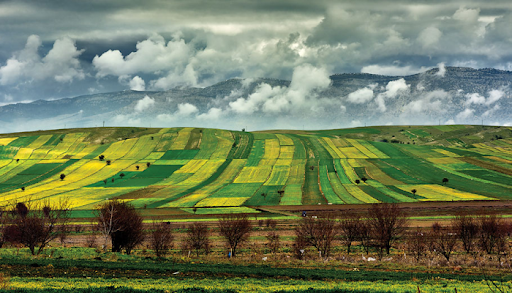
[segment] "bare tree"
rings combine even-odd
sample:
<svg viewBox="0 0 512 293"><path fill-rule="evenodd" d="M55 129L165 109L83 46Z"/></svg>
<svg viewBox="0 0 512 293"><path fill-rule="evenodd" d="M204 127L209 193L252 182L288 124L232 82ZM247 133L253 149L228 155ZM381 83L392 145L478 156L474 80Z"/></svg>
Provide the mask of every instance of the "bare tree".
<svg viewBox="0 0 512 293"><path fill-rule="evenodd" d="M359 240L360 240L364 250L367 255L369 254L370 248L374 246L374 242L372 229L371 224L369 220L362 220L360 224L359 236Z"/></svg>
<svg viewBox="0 0 512 293"><path fill-rule="evenodd" d="M479 233L479 227L474 217L471 216L466 213L458 213L452 221L452 225L455 232L458 236L462 243L464 249L467 253L471 253L474 249L474 245L476 240Z"/></svg>
<svg viewBox="0 0 512 293"><path fill-rule="evenodd" d="M105 244L104 248L106 249L109 236L112 244L112 252L119 252L123 249L125 249L126 253L130 254L132 249L144 241L143 224L143 219L131 204L125 202L121 202L117 200L112 200L104 203L98 207L96 213L97 215L98 229L103 235L105 240Z"/></svg>
<svg viewBox="0 0 512 293"><path fill-rule="evenodd" d="M157 257L161 257L166 255L173 244L174 237L172 234L171 224L168 222L162 222L158 223L154 221L151 228L151 232L149 236L150 240L150 244Z"/></svg>
<svg viewBox="0 0 512 293"><path fill-rule="evenodd" d="M370 226L375 242L381 253L384 249L388 255L392 246L395 241L398 240L407 227L407 218L405 213L401 210L397 204L380 203L382 204L372 204L368 211L368 217Z"/></svg>
<svg viewBox="0 0 512 293"><path fill-rule="evenodd" d="M236 255L236 250L239 245L247 241L252 227L251 223L249 221L247 216L245 214L241 215L230 215L220 218L219 221L220 234L224 237L228 245L231 250L231 254L234 258Z"/></svg>
<svg viewBox="0 0 512 293"><path fill-rule="evenodd" d="M98 225L91 224L90 228L90 232L87 236L86 239L86 243L87 247L91 248L96 246L97 236L96 232L98 231Z"/></svg>
<svg viewBox="0 0 512 293"><path fill-rule="evenodd" d="M458 237L454 230L452 226L443 227L440 223L435 223L432 227L432 241L434 250L443 256L444 256L447 261L449 261L451 255L456 248L457 242Z"/></svg>
<svg viewBox="0 0 512 293"><path fill-rule="evenodd" d="M33 255L40 254L49 243L67 230L63 228L67 223L69 219L69 201L61 198L57 204L47 201L34 204L17 203L9 213L10 217L7 221L8 228L4 232L4 236L11 242L19 243L29 248Z"/></svg>
<svg viewBox="0 0 512 293"><path fill-rule="evenodd" d="M313 219L315 218L309 217L303 218L295 230L297 237L303 239L310 245L316 248L323 257L328 257L334 240L336 236L337 228L336 222L333 216L329 215L326 217Z"/></svg>
<svg viewBox="0 0 512 293"><path fill-rule="evenodd" d="M489 254L493 253L500 243L505 237L505 233L504 224L501 217L495 214L491 214L489 215L484 215L479 217L478 222L480 232L479 235L479 245L481 249L485 251Z"/></svg>
<svg viewBox="0 0 512 293"><path fill-rule="evenodd" d="M185 245L184 250L195 250L197 257L202 251L207 255L210 251L211 245L209 237L209 231L207 226L203 223L193 223L188 226L187 235L184 243Z"/></svg>
<svg viewBox="0 0 512 293"><path fill-rule="evenodd" d="M410 234L407 239L407 248L410 253L413 254L414 258L418 261L420 260L422 256L426 253L427 249L427 233L423 232L418 227L416 230L411 233Z"/></svg>
<svg viewBox="0 0 512 293"><path fill-rule="evenodd" d="M360 236L362 227L362 223L361 216L357 214L353 213L347 213L345 217L343 217L340 221L339 227L341 232L341 238L343 242L347 249L347 253L350 254L350 251L352 243L360 239Z"/></svg>
<svg viewBox="0 0 512 293"><path fill-rule="evenodd" d="M277 233L273 232L269 232L266 236L267 241L267 245L271 252L271 253L275 254L279 251L280 245L280 237Z"/></svg>

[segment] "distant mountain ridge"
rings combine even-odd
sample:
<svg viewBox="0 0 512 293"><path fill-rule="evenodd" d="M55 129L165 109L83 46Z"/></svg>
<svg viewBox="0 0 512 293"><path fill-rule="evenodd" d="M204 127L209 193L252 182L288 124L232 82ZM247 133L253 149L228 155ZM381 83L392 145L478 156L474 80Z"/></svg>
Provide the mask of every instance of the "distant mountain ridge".
<svg viewBox="0 0 512 293"><path fill-rule="evenodd" d="M263 129L266 122L270 128L301 128L305 124L310 128L333 128L357 126L364 124L425 124L454 122L474 124L484 118L487 123L504 124L512 122L510 91L512 83L512 72L494 69L477 69L458 67L446 67L443 74L436 68L417 74L406 76L388 76L363 73L337 74L330 76L331 83L329 87L318 91L313 91L305 94L306 100L311 96L326 102L317 103L315 107L325 105L325 108L311 112L289 112L285 114L277 114L254 111L246 115L228 111L232 103L240 99L248 100L248 97L258 91L261 84L268 84L273 90L290 87L291 81L263 78L251 80L231 79L203 88L177 88L166 91L126 91L88 95L49 101L40 100L29 103L10 104L0 107L0 132L75 127L99 126L103 121L112 126L134 125L139 126L177 126L181 123L187 122L200 126L226 128L238 128L244 124L250 124L252 129ZM403 78L408 89L391 97L387 92L387 84ZM367 93L371 90L373 97L365 102L351 102L347 97L352 93L365 88ZM218 120L197 119L199 115L208 113L212 108L222 111ZM188 116L181 116L180 107L184 104L194 105ZM135 107L146 95L150 98L148 107ZM493 90L501 96L495 101L488 97ZM472 102L468 102L471 94L477 94ZM379 99L385 106L379 108Z"/></svg>

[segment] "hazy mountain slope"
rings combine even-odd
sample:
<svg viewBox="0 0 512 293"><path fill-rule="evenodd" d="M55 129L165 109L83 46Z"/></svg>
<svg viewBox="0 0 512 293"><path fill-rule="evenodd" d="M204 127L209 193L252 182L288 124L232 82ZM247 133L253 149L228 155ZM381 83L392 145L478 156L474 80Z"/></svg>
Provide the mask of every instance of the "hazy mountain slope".
<svg viewBox="0 0 512 293"><path fill-rule="evenodd" d="M247 126L251 129L288 128L298 129L334 128L364 125L461 123L476 124L484 120L485 124L512 124L510 89L512 82L512 72L492 69L479 69L447 67L442 75L437 68L423 73L402 77L365 74L339 74L330 76L330 85L326 87L324 81L315 81L316 76L296 77L291 81L268 79L232 79L204 88L179 88L162 92L147 92L127 91L90 95L51 101L36 101L31 103L0 106L1 132L70 127L83 127L100 126L105 120L107 125L122 126L178 126L182 125L219 127L233 129L240 129Z"/></svg>

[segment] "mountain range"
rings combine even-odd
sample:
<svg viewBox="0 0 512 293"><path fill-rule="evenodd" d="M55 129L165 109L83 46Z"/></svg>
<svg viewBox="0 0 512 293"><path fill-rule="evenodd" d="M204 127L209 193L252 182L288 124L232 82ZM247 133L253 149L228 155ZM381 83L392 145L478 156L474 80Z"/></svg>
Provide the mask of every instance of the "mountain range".
<svg viewBox="0 0 512 293"><path fill-rule="evenodd" d="M510 96L512 72L494 69L477 69L457 67L443 67L408 76L387 76L361 73L330 75L326 81L317 76L293 76L292 80L262 79L231 79L203 88L177 88L166 91L126 91L88 95L56 100L39 100L29 103L10 104L0 107L0 133L73 127L116 126L156 126L163 127L192 126L234 129L248 128L252 130L271 129L311 129L340 128L367 125L444 124L478 124L509 125L512 121L512 100Z"/></svg>

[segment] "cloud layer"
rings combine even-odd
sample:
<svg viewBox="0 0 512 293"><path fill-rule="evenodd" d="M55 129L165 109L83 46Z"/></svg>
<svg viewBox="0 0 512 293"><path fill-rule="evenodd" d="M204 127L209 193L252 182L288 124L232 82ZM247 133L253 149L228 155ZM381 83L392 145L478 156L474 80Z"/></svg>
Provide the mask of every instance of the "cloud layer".
<svg viewBox="0 0 512 293"><path fill-rule="evenodd" d="M119 1L82 3L70 2L38 2L21 0L0 2L0 104L30 100L62 98L92 93L126 90L168 90L178 87L204 87L232 78L254 79L259 77L292 80L290 87L259 84L250 96L232 96L226 108L212 106L207 112L198 113L203 120L230 111L236 115L299 113L321 110L334 104L342 111L350 104L363 106L367 104L383 114L391 101L421 89L421 85L414 89L398 78L391 83L375 85L367 84L335 101L317 95L328 87L328 74L354 72L400 76L420 73L430 68L438 67L437 77L443 78L446 66L491 67L512 71L512 8L507 1L410 1L310 1L302 0L285 2L266 0L251 2L241 0L221 1L192 0L188 1ZM504 98L497 93L481 94L465 93L467 110L461 117L468 117L473 105L494 107ZM436 94L430 98L423 92L424 101L405 106L405 112L410 113L422 108L434 109L442 98Z"/></svg>

